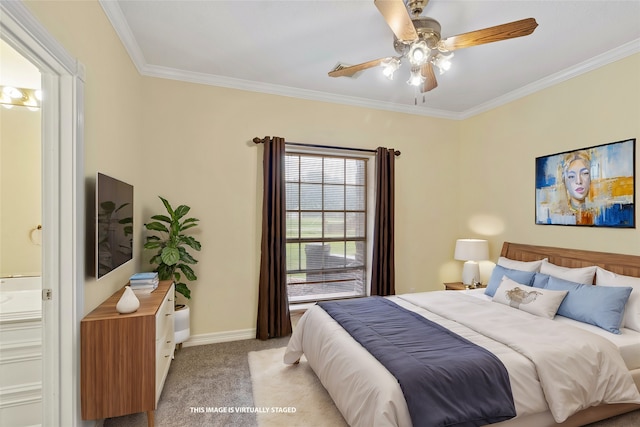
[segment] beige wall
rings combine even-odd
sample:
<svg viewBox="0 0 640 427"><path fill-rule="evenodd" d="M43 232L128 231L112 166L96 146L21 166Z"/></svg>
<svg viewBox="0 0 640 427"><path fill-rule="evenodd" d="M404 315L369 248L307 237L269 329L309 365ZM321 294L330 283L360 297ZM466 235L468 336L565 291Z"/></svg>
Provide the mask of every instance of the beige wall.
<svg viewBox="0 0 640 427"><path fill-rule="evenodd" d="M97 1L29 1L25 5L59 42L86 67L84 123L85 135L85 152L84 165L88 188L92 188L95 177L98 171L137 186L148 172L144 169L141 116L142 108L141 98L142 80ZM90 311L127 282L130 275L139 268L139 258L133 260L98 281L92 275L87 275L85 283L85 313ZM142 240L142 224L141 209L137 206L134 218L134 230L138 245ZM141 197L140 192L134 190L135 203ZM86 216L87 223L95 221L94 216ZM88 202L93 203L93 196L88 192ZM139 252L142 248L138 246L133 249ZM88 259L94 260L91 252Z"/></svg>
<svg viewBox="0 0 640 427"><path fill-rule="evenodd" d="M148 174L142 188L144 217L163 211L158 195L168 198L173 205L186 204L192 207L190 214L202 220L198 237L204 249L195 257L200 261L196 268L199 279L192 285L192 334L250 329L255 326L259 264L262 176L262 148L251 141L254 136L277 135L291 141L368 148L383 146L396 148L403 153L397 160L396 239L397 287L400 292L437 288L440 267L452 257L439 249L456 233L456 221L449 221L457 206L456 192L441 178L453 175L449 166L457 159L458 122L378 111L153 78L144 78L146 163L157 165L157 171Z"/></svg>
<svg viewBox="0 0 640 427"><path fill-rule="evenodd" d="M175 205L183 203L192 206L192 215L202 219L197 236L204 248L196 254L199 279L192 287L192 335L251 329L255 324L259 256L261 193L261 148L250 142L254 136L277 135L291 141L371 148L382 145L403 151L397 160L396 203L397 291L441 289L441 281L460 280L461 263L451 260L456 237L488 237L491 243L491 257L496 258L503 240L640 254L639 231L541 226L534 225L534 157L634 137L640 132L640 56L636 55L499 108L460 122L352 107L139 76L97 2L30 2L26 4L56 38L87 67L85 141L85 166L87 178L99 170L135 185L137 243L134 261L98 282L88 277L85 286L85 311L89 311L123 284L134 271L151 269L142 250L142 223L163 209L157 195L162 195Z"/></svg>
<svg viewBox="0 0 640 427"><path fill-rule="evenodd" d="M461 122L461 180L459 193L461 210L460 234L474 233L487 236L491 241L491 254L494 259L498 256L502 242L506 241L634 254L640 254L640 229L621 229L536 225L534 215L534 159L540 156L638 137L640 133L640 53L629 57L465 121ZM638 171L636 171L636 193L638 189Z"/></svg>
<svg viewBox="0 0 640 427"><path fill-rule="evenodd" d="M41 152L40 111L31 111L24 107L15 107L11 109L0 108L0 277L15 275L30 275L39 276L41 272L41 245L38 244L40 232L34 230L42 223L41 214L41 179L40 164Z"/></svg>

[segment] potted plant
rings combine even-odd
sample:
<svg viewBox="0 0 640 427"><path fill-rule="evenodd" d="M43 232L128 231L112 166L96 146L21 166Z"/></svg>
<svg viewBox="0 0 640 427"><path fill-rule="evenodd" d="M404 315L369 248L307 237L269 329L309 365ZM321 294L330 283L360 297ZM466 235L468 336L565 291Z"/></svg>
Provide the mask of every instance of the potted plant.
<svg viewBox="0 0 640 427"><path fill-rule="evenodd" d="M147 230L160 233L160 235L151 235L147 236L144 248L152 250L157 248L157 253L150 259L150 263L157 265L154 271L158 272L159 280L173 280L175 284L175 292L181 294L187 299L191 299L191 292L186 283L182 281L183 275L185 279L191 281L198 279L190 265L196 264L198 261L189 254L188 247L199 252L201 248L201 243L191 236L184 234L186 230L197 227L199 220L195 218L184 218L190 210L189 206L181 205L174 209L166 199L159 197L164 205L168 215L162 214L151 216L154 221L144 224ZM182 344L189 336L189 307L176 302L176 344Z"/></svg>

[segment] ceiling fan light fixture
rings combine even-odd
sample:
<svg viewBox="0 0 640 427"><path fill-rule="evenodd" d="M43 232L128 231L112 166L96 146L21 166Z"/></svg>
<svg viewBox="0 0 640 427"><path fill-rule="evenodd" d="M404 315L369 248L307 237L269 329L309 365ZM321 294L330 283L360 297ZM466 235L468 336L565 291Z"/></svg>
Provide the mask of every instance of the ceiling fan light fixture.
<svg viewBox="0 0 640 427"><path fill-rule="evenodd" d="M408 55L409 62L414 66L420 66L426 63L429 59L430 53L431 51L424 40L412 42Z"/></svg>
<svg viewBox="0 0 640 427"><path fill-rule="evenodd" d="M451 59L455 53L451 52L447 55L439 53L433 58L432 62L439 70L440 75L445 74L443 73L451 68Z"/></svg>
<svg viewBox="0 0 640 427"><path fill-rule="evenodd" d="M441 24L436 20L426 16L419 16L429 0L374 0L375 5L394 35L393 47L398 56L377 59L351 66L340 64L327 74L331 77L353 77L364 70L379 66L383 66L383 74L392 81L395 72L404 60L410 63L411 74L407 83L413 86L416 94L415 103L420 92L425 100L425 93L435 89L438 85L434 67L438 68L440 75L450 69L454 50L531 35L538 25L534 18L528 18L452 36L445 39L441 39Z"/></svg>
<svg viewBox="0 0 640 427"><path fill-rule="evenodd" d="M383 75L389 79L389 80L393 80L394 76L394 72L400 67L401 63L399 58L395 57L391 57L383 61L381 65L383 66Z"/></svg>
<svg viewBox="0 0 640 427"><path fill-rule="evenodd" d="M406 84L408 84L412 86L418 87L422 85L424 83L425 79L421 72L421 68L419 67L412 67L410 77Z"/></svg>

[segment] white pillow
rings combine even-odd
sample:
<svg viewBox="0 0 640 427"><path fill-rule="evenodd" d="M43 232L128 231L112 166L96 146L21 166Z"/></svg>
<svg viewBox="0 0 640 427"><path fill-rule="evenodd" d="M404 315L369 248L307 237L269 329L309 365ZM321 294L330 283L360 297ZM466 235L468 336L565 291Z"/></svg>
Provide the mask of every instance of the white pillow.
<svg viewBox="0 0 640 427"><path fill-rule="evenodd" d="M545 260L544 259L540 269L540 273L566 280L582 284L592 285L596 270L596 266L591 266L579 268L571 268L559 266L551 263Z"/></svg>
<svg viewBox="0 0 640 427"><path fill-rule="evenodd" d="M539 272L542 263L548 259L527 262L514 260L500 256L497 264L506 268L524 271L533 272Z"/></svg>
<svg viewBox="0 0 640 427"><path fill-rule="evenodd" d="M501 283L493 297L493 301L513 307L544 318L553 319L560 305L569 291L558 291L531 287L516 282L504 276Z"/></svg>
<svg viewBox="0 0 640 427"><path fill-rule="evenodd" d="M631 287L632 291L627 302L621 327L625 327L640 332L640 278L630 276L620 275L598 267L596 271L596 285L619 287Z"/></svg>

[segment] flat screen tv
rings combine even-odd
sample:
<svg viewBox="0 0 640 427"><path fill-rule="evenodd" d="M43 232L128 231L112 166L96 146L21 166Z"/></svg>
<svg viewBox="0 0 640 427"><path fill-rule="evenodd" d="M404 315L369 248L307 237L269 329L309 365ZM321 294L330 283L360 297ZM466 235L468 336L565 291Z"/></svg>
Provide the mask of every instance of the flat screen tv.
<svg viewBox="0 0 640 427"><path fill-rule="evenodd" d="M133 186L98 172L96 182L96 275L99 279L120 266L132 259L133 245Z"/></svg>

